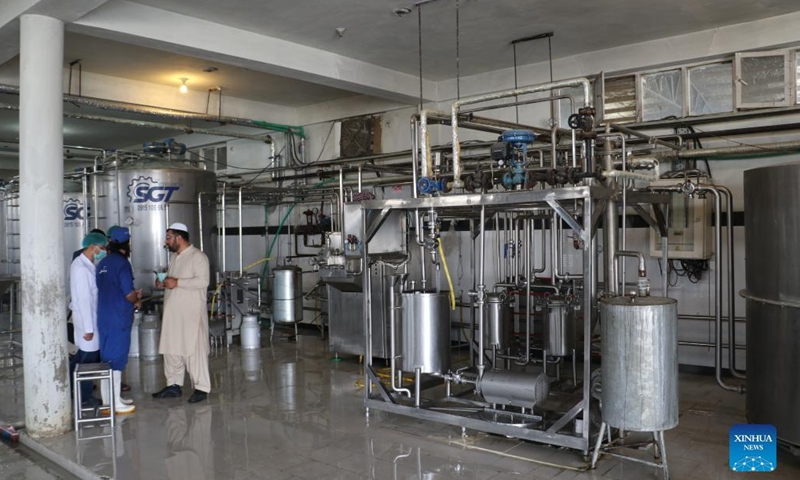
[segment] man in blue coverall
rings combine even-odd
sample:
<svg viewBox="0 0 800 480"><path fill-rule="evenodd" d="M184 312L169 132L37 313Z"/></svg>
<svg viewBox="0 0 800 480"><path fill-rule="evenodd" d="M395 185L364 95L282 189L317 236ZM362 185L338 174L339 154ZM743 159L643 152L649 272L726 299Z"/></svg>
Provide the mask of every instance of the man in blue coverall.
<svg viewBox="0 0 800 480"><path fill-rule="evenodd" d="M130 232L128 228L122 227L113 231L109 236L108 255L97 265L98 311L98 327L100 339L100 353L102 361L110 364L113 374L115 401L115 412L121 414L134 412L133 400L121 399L121 375L127 364L130 347L134 308L141 307L141 291L134 288L132 267L128 259L130 248L129 244ZM105 398L108 389L104 388L100 390L104 396L103 403L108 405L109 399Z"/></svg>

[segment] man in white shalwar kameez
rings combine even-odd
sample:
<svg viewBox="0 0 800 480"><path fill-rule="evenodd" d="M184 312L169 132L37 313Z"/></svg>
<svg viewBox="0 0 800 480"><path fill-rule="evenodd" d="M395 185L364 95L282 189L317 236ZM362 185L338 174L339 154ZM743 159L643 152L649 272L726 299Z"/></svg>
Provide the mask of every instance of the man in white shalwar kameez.
<svg viewBox="0 0 800 480"><path fill-rule="evenodd" d="M211 389L208 363L209 345L207 301L207 291L209 283L209 262L206 255L190 243L187 225L180 223L174 223L167 229L165 245L171 251L169 267L166 277L163 282L156 280L156 288L165 288L164 301L164 310L159 352L164 355L164 368L167 386L159 392L152 394L156 398L182 397L182 388L186 371L188 371L193 385L194 391L188 401L194 403L205 400Z"/></svg>

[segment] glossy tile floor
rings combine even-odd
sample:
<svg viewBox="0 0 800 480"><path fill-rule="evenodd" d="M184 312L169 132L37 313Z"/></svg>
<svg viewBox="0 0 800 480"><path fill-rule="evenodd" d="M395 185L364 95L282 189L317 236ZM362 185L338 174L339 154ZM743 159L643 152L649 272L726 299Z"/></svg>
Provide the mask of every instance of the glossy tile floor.
<svg viewBox="0 0 800 480"><path fill-rule="evenodd" d="M41 441L45 445L99 475L121 479L176 480L246 479L443 479L611 479L661 479L660 471L628 461L604 458L592 472L579 453L475 432L462 439L461 429L373 411L367 421L362 404L361 365L353 358L334 363L325 341L307 331L295 344L277 335L274 343L255 351L243 351L236 347L214 353L211 361L213 393L206 403L187 405L188 387L182 399L153 400L149 395L164 386L161 363L132 360L126 373L138 411L123 417L112 438L77 441L74 433ZM728 470L727 431L732 424L744 422L744 398L717 388L712 377L681 374L681 417L679 427L665 434L672 480L741 478ZM800 460L780 452L778 472L747 475L779 479L800 479ZM108 434L107 427L83 428L82 435Z"/></svg>

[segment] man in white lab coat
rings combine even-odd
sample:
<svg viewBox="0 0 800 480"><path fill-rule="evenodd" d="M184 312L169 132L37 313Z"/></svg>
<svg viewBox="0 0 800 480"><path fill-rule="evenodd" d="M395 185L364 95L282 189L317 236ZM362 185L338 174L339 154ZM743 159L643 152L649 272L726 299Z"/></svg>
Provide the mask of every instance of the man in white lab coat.
<svg viewBox="0 0 800 480"><path fill-rule="evenodd" d="M72 262L70 268L70 288L71 300L70 304L74 328L74 341L79 351L70 359L70 379L78 364L100 362L100 356L99 337L97 331L97 306L98 290L96 285L95 262L101 260L106 254L106 248L107 240L104 234L92 232L86 235L82 241L82 252ZM92 396L93 386L91 382L81 382L81 399L84 406L94 407L99 406L101 402Z"/></svg>
<svg viewBox="0 0 800 480"><path fill-rule="evenodd" d="M164 367L167 386L152 396L156 398L181 397L185 373L188 370L195 391L187 401L194 403L205 400L211 388L208 365L209 345L207 299L207 293L209 282L209 261L205 254L190 243L188 228L184 223L174 223L167 229L165 245L171 251L169 267L166 278L161 282L156 280L156 288L165 288L163 321L159 351L164 357Z"/></svg>

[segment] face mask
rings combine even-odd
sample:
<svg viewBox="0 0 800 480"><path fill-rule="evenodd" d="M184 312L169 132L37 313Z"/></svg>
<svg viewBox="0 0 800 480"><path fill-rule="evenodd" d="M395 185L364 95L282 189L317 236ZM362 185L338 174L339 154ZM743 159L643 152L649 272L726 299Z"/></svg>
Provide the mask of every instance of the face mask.
<svg viewBox="0 0 800 480"><path fill-rule="evenodd" d="M99 252L95 254L94 259L94 260L98 262L102 260L102 259L106 257L107 253L105 250L100 250Z"/></svg>

